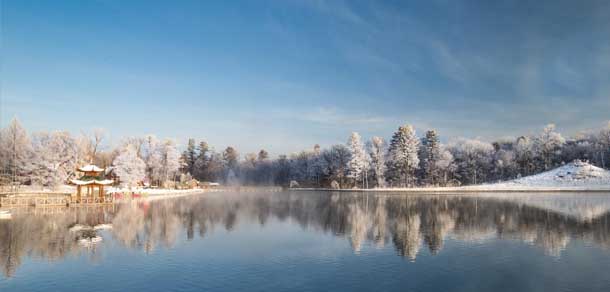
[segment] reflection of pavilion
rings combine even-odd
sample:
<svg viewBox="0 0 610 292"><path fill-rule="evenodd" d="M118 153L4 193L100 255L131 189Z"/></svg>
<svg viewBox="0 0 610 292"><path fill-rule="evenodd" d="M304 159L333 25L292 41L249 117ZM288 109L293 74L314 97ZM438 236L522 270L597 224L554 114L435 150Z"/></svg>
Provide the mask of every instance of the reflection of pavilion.
<svg viewBox="0 0 610 292"><path fill-rule="evenodd" d="M113 183L113 180L106 179L104 175L105 169L92 165L87 165L76 170L84 174L80 178L71 180L71 183L77 187L76 198L76 203L103 203L106 201L104 187ZM82 198L84 194L85 198Z"/></svg>

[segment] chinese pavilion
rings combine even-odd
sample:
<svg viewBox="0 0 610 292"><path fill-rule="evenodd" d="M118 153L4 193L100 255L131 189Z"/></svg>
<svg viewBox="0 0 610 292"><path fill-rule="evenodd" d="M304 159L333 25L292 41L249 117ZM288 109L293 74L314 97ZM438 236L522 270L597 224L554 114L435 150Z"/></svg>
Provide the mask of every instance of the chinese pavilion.
<svg viewBox="0 0 610 292"><path fill-rule="evenodd" d="M71 183L77 186L76 200L78 204L82 202L82 194L88 199L84 201L90 201L103 203L105 200L105 196L104 187L113 183L113 180L106 179L104 175L105 169L92 165L87 165L76 170L84 174L78 179L72 179Z"/></svg>

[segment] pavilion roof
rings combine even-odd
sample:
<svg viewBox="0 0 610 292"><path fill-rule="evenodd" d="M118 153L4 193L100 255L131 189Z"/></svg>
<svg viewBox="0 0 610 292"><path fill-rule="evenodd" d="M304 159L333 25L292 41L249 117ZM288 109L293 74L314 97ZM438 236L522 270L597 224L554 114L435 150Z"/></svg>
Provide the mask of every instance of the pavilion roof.
<svg viewBox="0 0 610 292"><path fill-rule="evenodd" d="M90 164L79 168L78 167L78 171L85 172L100 172L104 171L104 169L99 167L95 165Z"/></svg>
<svg viewBox="0 0 610 292"><path fill-rule="evenodd" d="M73 179L69 181L75 185L109 185L113 183L115 181L106 179L104 180L83 180Z"/></svg>

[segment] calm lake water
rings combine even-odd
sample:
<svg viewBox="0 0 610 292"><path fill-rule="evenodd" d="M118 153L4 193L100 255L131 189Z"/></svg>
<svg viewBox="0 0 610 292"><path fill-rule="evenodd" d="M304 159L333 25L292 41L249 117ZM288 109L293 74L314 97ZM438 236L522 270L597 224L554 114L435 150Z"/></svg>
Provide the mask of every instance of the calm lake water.
<svg viewBox="0 0 610 292"><path fill-rule="evenodd" d="M419 195L314 192L287 192L283 193L238 194L217 193L100 208L16 209L12 220L0 220L0 291L339 291L610 291L610 193L565 194ZM113 229L87 230L79 225L93 226L112 223ZM86 239L101 236L102 242L92 243Z"/></svg>

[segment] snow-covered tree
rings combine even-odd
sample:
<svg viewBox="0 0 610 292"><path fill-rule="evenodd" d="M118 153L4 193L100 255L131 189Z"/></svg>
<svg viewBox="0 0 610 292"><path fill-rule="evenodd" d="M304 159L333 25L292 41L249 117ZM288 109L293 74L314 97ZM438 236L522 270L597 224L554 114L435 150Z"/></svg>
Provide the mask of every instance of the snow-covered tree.
<svg viewBox="0 0 610 292"><path fill-rule="evenodd" d="M494 149L492 155L492 165L491 174L488 178L495 180L505 180L511 178L515 178L517 171L515 156L515 151L511 148L513 148L513 141L497 141L491 144Z"/></svg>
<svg viewBox="0 0 610 292"><path fill-rule="evenodd" d="M363 189L367 187L367 181L369 162L360 136L357 132L353 132L350 137L348 141L347 146L350 152L350 160L348 163L348 177L354 180L357 184L361 181Z"/></svg>
<svg viewBox="0 0 610 292"><path fill-rule="evenodd" d="M491 164L491 158L493 150L493 146L489 143L478 140L470 139L459 139L450 144L449 148L458 166L461 178L465 178L464 182L468 182L472 184L476 184L484 181L486 176L489 172Z"/></svg>
<svg viewBox="0 0 610 292"><path fill-rule="evenodd" d="M553 165L553 161L555 157L559 155L561 151L561 147L565 143L565 139L561 135L560 133L556 132L554 124L549 124L544 128L542 132L535 141L535 148L543 163L543 169L546 170L550 169Z"/></svg>
<svg viewBox="0 0 610 292"><path fill-rule="evenodd" d="M2 130L0 144L0 162L4 176L3 180L4 182L23 183L29 180L29 172L32 156L31 142L27 133L18 120L14 118L7 127Z"/></svg>
<svg viewBox="0 0 610 292"><path fill-rule="evenodd" d="M515 151L515 161L517 165L519 176L527 176L533 173L535 168L535 158L534 145L529 137L525 136L522 136L517 139L514 149Z"/></svg>
<svg viewBox="0 0 610 292"><path fill-rule="evenodd" d="M51 134L47 133L39 133L34 135L32 143L33 147L33 156L31 162L31 169L30 178L32 184L53 187L60 185L66 182L69 176L73 175L78 165L79 151L75 138L74 140L68 132L55 132Z"/></svg>
<svg viewBox="0 0 610 292"><path fill-rule="evenodd" d="M418 152L419 140L416 136L414 128L410 125L400 126L397 132L395 132L390 143L388 154L388 159L386 162L387 169L386 174L386 178L394 185L408 186L412 185L414 171L418 168L419 162Z"/></svg>
<svg viewBox="0 0 610 292"><path fill-rule="evenodd" d="M162 169L161 152L160 150L161 144L157 138L153 135L148 135L144 138L144 142L140 150L141 151L140 155L145 163L146 167L146 179L148 183L153 184L161 182L162 178ZM134 144L134 148L138 148Z"/></svg>
<svg viewBox="0 0 610 292"><path fill-rule="evenodd" d="M322 178L328 174L326 170L328 169L328 164L327 166L326 161L322 156L322 152L320 146L316 144L309 158L308 167L308 171L307 169L309 179L316 187L320 187Z"/></svg>
<svg viewBox="0 0 610 292"><path fill-rule="evenodd" d="M455 165L453 156L449 150L441 149L439 158L436 165L441 175L440 174L442 185L446 186L448 182L449 177L454 175L452 174L457 170L457 166Z"/></svg>
<svg viewBox="0 0 610 292"><path fill-rule="evenodd" d="M123 149L121 149L120 153L115 159L113 163L115 174L119 177L121 184L125 187L132 187L136 186L138 182L143 180L146 174L146 165L144 161L139 157L138 151L135 145L131 144L126 144Z"/></svg>
<svg viewBox="0 0 610 292"><path fill-rule="evenodd" d="M385 187L385 178L384 174L386 170L385 158L386 154L386 148L387 146L385 141L383 138L375 136L371 138L369 145L369 153L371 165L371 169L373 170L377 187Z"/></svg>
<svg viewBox="0 0 610 292"><path fill-rule="evenodd" d="M174 141L170 139L165 139L161 145L158 148L160 158L162 179L166 182L170 180L173 180L180 169L182 165L181 164L180 155L177 149L176 145Z"/></svg>
<svg viewBox="0 0 610 292"><path fill-rule="evenodd" d="M345 187L345 181L347 173L347 165L351 158L349 149L345 146L340 144L338 145L334 145L329 149L322 152L322 156L325 161L324 163L327 165L328 180L332 182L333 180L338 182L340 187Z"/></svg>
<svg viewBox="0 0 610 292"><path fill-rule="evenodd" d="M437 165L439 159L441 154L440 151L440 143L438 135L435 130L428 130L425 136L422 140L422 162L426 184L433 185L438 183L439 175L439 171Z"/></svg>
<svg viewBox="0 0 610 292"><path fill-rule="evenodd" d="M608 121L607 125L599 132L597 140L600 149L600 153L601 167L607 167L610 163L610 121Z"/></svg>

